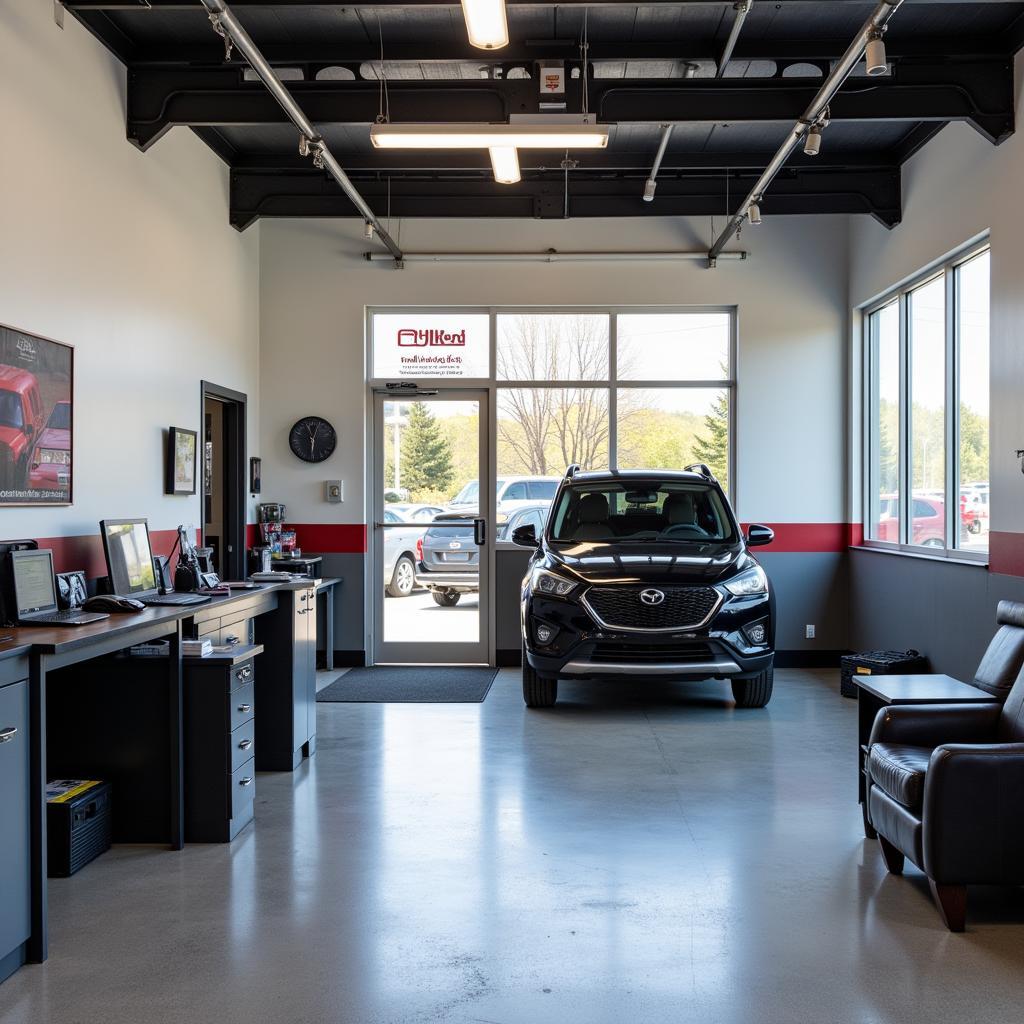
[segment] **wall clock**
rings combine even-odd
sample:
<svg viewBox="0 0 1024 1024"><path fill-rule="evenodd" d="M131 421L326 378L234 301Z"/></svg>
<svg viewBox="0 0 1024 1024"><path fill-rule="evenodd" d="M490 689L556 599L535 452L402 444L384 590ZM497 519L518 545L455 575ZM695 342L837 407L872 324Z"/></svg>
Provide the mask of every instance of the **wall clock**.
<svg viewBox="0 0 1024 1024"><path fill-rule="evenodd" d="M324 461L334 452L337 442L336 431L327 420L318 416L307 416L297 421L289 432L289 445L291 450L298 458L310 463L319 463Z"/></svg>

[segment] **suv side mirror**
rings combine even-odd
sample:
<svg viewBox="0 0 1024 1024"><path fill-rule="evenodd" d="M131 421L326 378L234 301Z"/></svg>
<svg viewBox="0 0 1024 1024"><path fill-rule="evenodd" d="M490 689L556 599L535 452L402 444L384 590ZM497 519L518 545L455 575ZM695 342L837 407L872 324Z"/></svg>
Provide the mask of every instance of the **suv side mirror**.
<svg viewBox="0 0 1024 1024"><path fill-rule="evenodd" d="M539 544L534 524L528 524L517 527L512 533L512 542L517 545L529 547L537 547Z"/></svg>
<svg viewBox="0 0 1024 1024"><path fill-rule="evenodd" d="M758 524L752 524L748 529L746 543L748 547L761 546L767 545L772 543L774 539L774 531L770 528L766 526Z"/></svg>

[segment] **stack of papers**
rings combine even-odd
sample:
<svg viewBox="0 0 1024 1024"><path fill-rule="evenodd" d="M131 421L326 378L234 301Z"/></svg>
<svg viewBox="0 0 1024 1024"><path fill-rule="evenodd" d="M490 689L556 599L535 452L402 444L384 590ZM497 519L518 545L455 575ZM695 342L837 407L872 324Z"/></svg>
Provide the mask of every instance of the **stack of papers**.
<svg viewBox="0 0 1024 1024"><path fill-rule="evenodd" d="M208 639L203 639L199 640L182 640L182 654L187 657L207 657L212 653L213 649L212 642Z"/></svg>

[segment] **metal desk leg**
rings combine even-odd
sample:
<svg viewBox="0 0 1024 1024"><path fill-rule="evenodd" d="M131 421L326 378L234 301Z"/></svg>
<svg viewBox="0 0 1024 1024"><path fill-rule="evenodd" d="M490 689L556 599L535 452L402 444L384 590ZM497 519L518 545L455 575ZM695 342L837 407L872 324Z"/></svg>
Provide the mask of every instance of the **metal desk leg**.
<svg viewBox="0 0 1024 1024"><path fill-rule="evenodd" d="M170 635L168 692L169 696L169 742L170 764L170 807L171 811L170 830L170 845L173 850L182 850L184 843L184 778L183 735L183 683L181 653L181 625L178 621L175 625L175 633Z"/></svg>
<svg viewBox="0 0 1024 1024"><path fill-rule="evenodd" d="M324 588L323 592L325 599L325 669L329 671L334 669L334 663L333 659L334 651L334 586Z"/></svg>
<svg viewBox="0 0 1024 1024"><path fill-rule="evenodd" d="M33 656L30 663L30 694L29 701L31 758L30 763L31 894L30 899L31 932L26 958L31 962L41 963L48 958L46 787L47 778L46 741L46 672L40 656Z"/></svg>

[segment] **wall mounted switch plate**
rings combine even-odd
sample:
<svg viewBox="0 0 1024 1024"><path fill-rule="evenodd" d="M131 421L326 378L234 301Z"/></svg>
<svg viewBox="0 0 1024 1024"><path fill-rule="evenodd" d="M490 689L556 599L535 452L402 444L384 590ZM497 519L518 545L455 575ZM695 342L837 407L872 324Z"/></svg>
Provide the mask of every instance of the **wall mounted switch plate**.
<svg viewBox="0 0 1024 1024"><path fill-rule="evenodd" d="M325 501L329 503L340 503L344 501L343 492L343 481L337 480L327 480L325 483Z"/></svg>

